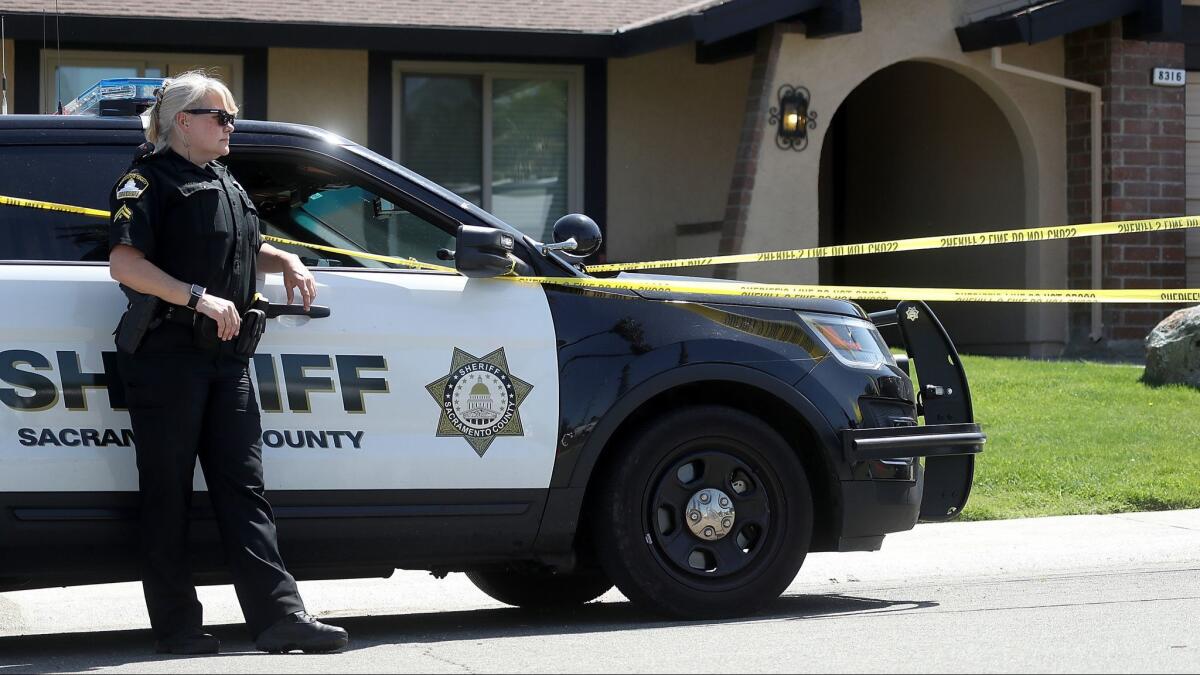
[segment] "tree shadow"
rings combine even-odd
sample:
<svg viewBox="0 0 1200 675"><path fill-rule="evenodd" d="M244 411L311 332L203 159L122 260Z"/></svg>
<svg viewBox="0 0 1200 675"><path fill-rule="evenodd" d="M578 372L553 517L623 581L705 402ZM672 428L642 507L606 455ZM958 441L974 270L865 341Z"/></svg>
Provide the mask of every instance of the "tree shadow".
<svg viewBox="0 0 1200 675"><path fill-rule="evenodd" d="M459 641L634 631L650 628L736 624L784 620L808 620L916 611L936 607L938 603L931 601L888 600L839 594L785 595L758 612L741 618L689 621L665 619L624 601L593 603L566 610L531 611L514 608L494 608L458 611L368 616L326 617L322 620L347 628L353 638L347 652L387 645L426 644ZM181 657L153 654L154 639L148 629L50 634L0 638L0 674L31 672L77 672L122 665L163 662ZM222 655L192 658L230 658L258 654L240 623L205 627L222 641Z"/></svg>

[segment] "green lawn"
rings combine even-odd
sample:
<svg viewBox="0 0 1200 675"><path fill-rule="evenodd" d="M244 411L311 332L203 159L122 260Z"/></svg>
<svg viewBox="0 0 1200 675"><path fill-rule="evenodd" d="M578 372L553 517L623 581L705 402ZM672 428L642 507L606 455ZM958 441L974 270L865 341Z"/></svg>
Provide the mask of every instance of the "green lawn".
<svg viewBox="0 0 1200 675"><path fill-rule="evenodd" d="M973 491L962 518L970 520L1189 508L1200 508L1200 391L1178 386L1152 388L1139 383L1142 367L1083 362L1047 361L965 356L964 361L978 420L989 437L983 454L978 457Z"/></svg>

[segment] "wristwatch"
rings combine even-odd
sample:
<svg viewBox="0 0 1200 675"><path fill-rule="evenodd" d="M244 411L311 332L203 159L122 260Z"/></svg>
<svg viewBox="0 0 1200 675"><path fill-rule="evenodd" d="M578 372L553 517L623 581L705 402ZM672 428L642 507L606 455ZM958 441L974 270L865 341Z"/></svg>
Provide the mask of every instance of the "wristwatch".
<svg viewBox="0 0 1200 675"><path fill-rule="evenodd" d="M192 284L190 288L190 296L186 306L190 309L195 310L198 303L205 293L207 289L196 284Z"/></svg>

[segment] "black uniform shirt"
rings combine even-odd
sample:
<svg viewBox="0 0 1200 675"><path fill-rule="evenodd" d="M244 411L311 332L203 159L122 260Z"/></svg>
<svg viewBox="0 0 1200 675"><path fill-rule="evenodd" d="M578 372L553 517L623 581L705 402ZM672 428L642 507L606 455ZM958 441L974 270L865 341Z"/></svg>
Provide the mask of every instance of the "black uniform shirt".
<svg viewBox="0 0 1200 675"><path fill-rule="evenodd" d="M257 253L262 243L256 209L244 190L220 163L213 161L201 168L168 148L160 153L138 158L117 182L111 193L110 248L120 244L130 245L142 252L148 260L177 280L206 287L208 293L234 302L242 314L248 309L255 290Z"/></svg>

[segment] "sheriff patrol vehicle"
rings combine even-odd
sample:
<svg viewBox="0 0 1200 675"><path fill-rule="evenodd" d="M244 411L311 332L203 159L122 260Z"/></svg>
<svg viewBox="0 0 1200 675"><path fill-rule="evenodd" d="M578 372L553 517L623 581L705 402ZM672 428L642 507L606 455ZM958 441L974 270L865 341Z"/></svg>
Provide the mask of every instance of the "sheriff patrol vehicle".
<svg viewBox="0 0 1200 675"><path fill-rule="evenodd" d="M465 571L482 590L502 602L531 607L584 603L615 586L650 610L687 618L745 614L778 596L794 577L809 551L877 550L885 534L958 514L970 493L974 457L986 439L973 422L968 383L951 341L929 308L917 301L874 315L843 301L751 298L514 283L505 273L587 279L581 260L600 245L600 229L583 217L567 217L555 228L553 244L536 241L446 189L355 143L313 127L239 120L227 164L250 195L266 234L308 244L437 262L452 258L459 272L411 269L370 259L291 246L313 269L326 313L272 319L251 368L262 412L265 472L285 560L300 579L387 576L396 568ZM136 580L137 479L130 423L116 366L112 332L125 302L108 269L106 218L0 204L0 590ZM97 115L0 117L0 196L106 209L109 189L144 140L141 121L119 100ZM198 471L193 532L195 570L203 583L224 581L218 535ZM264 275L258 287L274 304L286 302L279 275ZM876 325L888 325L911 358L894 359ZM907 371L917 369L919 396Z"/></svg>

